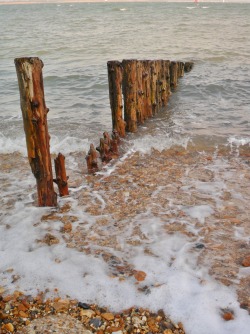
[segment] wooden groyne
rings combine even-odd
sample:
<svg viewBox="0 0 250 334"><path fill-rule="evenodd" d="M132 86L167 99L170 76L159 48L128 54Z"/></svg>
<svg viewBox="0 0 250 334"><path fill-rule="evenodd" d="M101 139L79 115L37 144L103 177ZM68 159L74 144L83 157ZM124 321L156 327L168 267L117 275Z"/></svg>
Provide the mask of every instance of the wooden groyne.
<svg viewBox="0 0 250 334"><path fill-rule="evenodd" d="M130 60L116 61L108 61L107 66L108 71L109 93L113 130L111 138L107 132L103 132L103 138L100 139L100 145L96 149L92 143L90 149L86 157L88 171L90 174L98 171L100 163L107 163L113 158L119 156L119 148L120 138L124 138L128 132L133 133L137 131L139 126L148 119L154 116L161 110L167 106L171 93L175 91L178 85L179 78L183 77L185 72L190 72L193 67L193 62L182 62L166 60L144 60L128 59Z"/></svg>
<svg viewBox="0 0 250 334"><path fill-rule="evenodd" d="M119 150L120 138L124 138L128 132L136 132L141 124L158 113L161 109L166 107L171 94L177 87L179 78L194 67L192 62L180 62L165 60L142 60L131 59L120 61L109 61L107 65L108 71L109 93L112 121L112 135L105 131L97 149L92 143L86 158L88 173L96 173L99 169L100 161L104 164L119 156ZM38 198L38 206L57 206L57 195L54 189L53 182L57 183L60 196L65 196L69 194L68 187L68 180L65 167L65 158L60 152L55 160L55 168L56 178L53 178L50 149L50 137L48 132L47 117L49 110L46 106L45 102L42 71L43 63L38 57L15 58L15 62L20 94L20 99L28 156L31 169L36 179Z"/></svg>
<svg viewBox="0 0 250 334"><path fill-rule="evenodd" d="M161 109L167 105L170 95L177 87L179 78L183 76L185 72L189 72L193 66L193 62L180 62L165 60L133 60L113 61L107 62L108 71L109 91L113 130L117 131L120 137L125 137L126 132L136 132L139 125L144 123L145 120L157 114Z"/></svg>

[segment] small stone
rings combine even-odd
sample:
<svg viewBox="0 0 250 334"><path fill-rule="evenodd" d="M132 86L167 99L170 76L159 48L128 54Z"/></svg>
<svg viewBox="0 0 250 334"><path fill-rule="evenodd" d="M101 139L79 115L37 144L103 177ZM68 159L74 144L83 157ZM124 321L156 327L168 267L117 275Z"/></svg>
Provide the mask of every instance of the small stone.
<svg viewBox="0 0 250 334"><path fill-rule="evenodd" d="M54 309L58 312L64 311L68 309L70 303L69 300L67 300L59 299L58 301L53 303L52 305Z"/></svg>
<svg viewBox="0 0 250 334"><path fill-rule="evenodd" d="M91 325L95 328L97 328L101 327L102 323L102 321L98 318L94 318L90 320L89 323Z"/></svg>
<svg viewBox="0 0 250 334"><path fill-rule="evenodd" d="M20 311L19 313L20 317L24 318L28 318L28 314L23 311Z"/></svg>
<svg viewBox="0 0 250 334"><path fill-rule="evenodd" d="M14 332L14 326L10 323L6 323L8 324L5 324L2 328L10 332Z"/></svg>
<svg viewBox="0 0 250 334"><path fill-rule="evenodd" d="M250 256L247 256L247 258L246 256L242 262L242 266L246 267L250 267Z"/></svg>
<svg viewBox="0 0 250 334"><path fill-rule="evenodd" d="M8 314L6 314L2 312L0 312L0 320L2 320L8 318Z"/></svg>
<svg viewBox="0 0 250 334"><path fill-rule="evenodd" d="M27 309L27 307L22 303L18 305L18 310L21 311L25 312Z"/></svg>
<svg viewBox="0 0 250 334"><path fill-rule="evenodd" d="M149 318L147 322L148 326L153 333L157 333L159 328L154 318Z"/></svg>
<svg viewBox="0 0 250 334"><path fill-rule="evenodd" d="M168 329L164 330L163 334L173 334L173 333L171 329Z"/></svg>
<svg viewBox="0 0 250 334"><path fill-rule="evenodd" d="M78 303L78 307L79 307L83 309L90 309L90 306L89 305L85 303L80 302Z"/></svg>
<svg viewBox="0 0 250 334"><path fill-rule="evenodd" d="M114 320L114 315L111 313L102 313L101 315L105 320L109 321Z"/></svg>
<svg viewBox="0 0 250 334"><path fill-rule="evenodd" d="M5 312L9 312L11 308L11 307L10 303L6 303L4 309Z"/></svg>
<svg viewBox="0 0 250 334"><path fill-rule="evenodd" d="M136 269L133 273L134 276L137 281L144 281L146 277L146 273L142 271L136 271Z"/></svg>
<svg viewBox="0 0 250 334"><path fill-rule="evenodd" d="M195 246L196 249L202 249L206 246L204 244L200 243L196 243Z"/></svg>
<svg viewBox="0 0 250 334"><path fill-rule="evenodd" d="M120 330L118 331L112 332L112 334L120 334L124 333Z"/></svg>
<svg viewBox="0 0 250 334"><path fill-rule="evenodd" d="M81 309L80 312L80 316L85 316L89 318L90 318L95 315L95 312L93 310L89 309Z"/></svg>
<svg viewBox="0 0 250 334"><path fill-rule="evenodd" d="M225 321L229 321L234 319L234 317L233 313L229 312L225 312L224 314L223 312L223 318Z"/></svg>
<svg viewBox="0 0 250 334"><path fill-rule="evenodd" d="M132 318L132 322L133 324L138 326L139 325L142 323L141 319L139 317L135 316L133 317Z"/></svg>

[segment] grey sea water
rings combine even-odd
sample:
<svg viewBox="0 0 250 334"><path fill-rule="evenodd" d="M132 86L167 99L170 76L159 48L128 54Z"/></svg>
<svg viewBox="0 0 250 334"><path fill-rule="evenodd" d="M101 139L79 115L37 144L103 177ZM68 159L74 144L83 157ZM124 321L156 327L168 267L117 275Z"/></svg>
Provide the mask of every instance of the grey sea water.
<svg viewBox="0 0 250 334"><path fill-rule="evenodd" d="M146 125L145 135L163 133L169 136L181 135L190 137L213 138L225 142L239 138L249 141L249 132L250 40L249 35L250 23L250 4L201 3L197 6L192 3L81 3L65 4L44 4L0 6L0 98L1 104L0 121L0 152L4 153L19 150L25 153L25 148L17 82L13 58L25 56L39 56L44 62L44 81L47 106L50 108L49 119L49 128L52 138L52 145L63 141L69 150L78 150L77 142L97 140L103 131L112 129L108 95L108 88L106 64L108 60L121 60L125 58L151 59L190 60L195 62L195 69L182 79L177 92L172 97L166 112L162 113Z"/></svg>

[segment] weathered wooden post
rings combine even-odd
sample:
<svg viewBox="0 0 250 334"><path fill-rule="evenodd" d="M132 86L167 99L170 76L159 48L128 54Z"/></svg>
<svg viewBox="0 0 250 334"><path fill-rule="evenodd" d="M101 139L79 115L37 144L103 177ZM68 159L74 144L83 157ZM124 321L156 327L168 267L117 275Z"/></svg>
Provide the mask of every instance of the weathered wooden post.
<svg viewBox="0 0 250 334"><path fill-rule="evenodd" d="M178 77L183 77L184 75L184 62L178 62Z"/></svg>
<svg viewBox="0 0 250 334"><path fill-rule="evenodd" d="M152 117L152 113L151 96L150 75L151 76L150 62L147 60L143 60L145 61L142 61L143 66L142 85L143 92L144 114L145 115L144 117L145 119L151 117Z"/></svg>
<svg viewBox="0 0 250 334"><path fill-rule="evenodd" d="M19 58L15 59L15 63L20 93L20 101L23 119L24 129L26 136L26 140L29 162L37 183L38 201L38 206L57 206L57 196L54 191L52 169L50 152L49 137L47 121L47 114L49 110L46 106L45 102L42 71L43 63L38 57L31 57L29 58Z"/></svg>
<svg viewBox="0 0 250 334"><path fill-rule="evenodd" d="M59 191L59 195L62 196L60 197L69 195L68 186L68 178L66 174L65 163L65 156L60 153L58 155L54 161L56 175L56 179L52 180L57 184Z"/></svg>
<svg viewBox="0 0 250 334"><path fill-rule="evenodd" d="M192 62L185 62L184 65L184 72L190 72L192 69L194 65L194 63Z"/></svg>
<svg viewBox="0 0 250 334"><path fill-rule="evenodd" d="M107 143L104 138L100 138L100 144L98 148L96 149L100 152L100 156L102 161L103 162L107 163L108 162L112 159L110 153L110 147Z"/></svg>
<svg viewBox="0 0 250 334"><path fill-rule="evenodd" d="M178 82L178 63L175 61L171 61L170 66L170 86L172 91L173 91L177 88Z"/></svg>
<svg viewBox="0 0 250 334"><path fill-rule="evenodd" d="M163 60L160 61L161 69L160 73L161 87L161 99L162 105L163 107L167 105L168 97L167 86L166 69L166 62Z"/></svg>
<svg viewBox="0 0 250 334"><path fill-rule="evenodd" d="M98 167L98 153L95 148L93 144L90 144L90 148L86 157L87 166L89 174L91 174L97 172L99 170Z"/></svg>
<svg viewBox="0 0 250 334"><path fill-rule="evenodd" d="M166 85L167 101L167 103L171 94L170 83L170 61L168 60L166 60L164 61L165 65L165 73Z"/></svg>
<svg viewBox="0 0 250 334"><path fill-rule="evenodd" d="M156 61L150 61L150 69L151 73L150 80L151 92L151 96L152 114L154 115L156 114L158 109L157 108L157 78L156 65Z"/></svg>
<svg viewBox="0 0 250 334"><path fill-rule="evenodd" d="M119 156L119 151L118 146L120 142L120 139L118 134L116 130L113 130L112 133L112 139L110 141L110 149L112 157L113 158L111 159L116 158Z"/></svg>
<svg viewBox="0 0 250 334"><path fill-rule="evenodd" d="M122 64L118 61L108 61L107 65L108 69L109 94L111 110L112 114L112 125L114 130L115 128L118 132L120 137L125 137L125 127L126 123L124 122L123 115L122 91Z"/></svg>
<svg viewBox="0 0 250 334"><path fill-rule="evenodd" d="M137 79L136 72L136 67L137 61L135 60L124 60L122 61L123 71L123 81L122 86L124 101L124 119L126 123L126 131L129 132L136 132L137 130L137 122L136 99L136 86L137 88L136 79Z"/></svg>
<svg viewBox="0 0 250 334"><path fill-rule="evenodd" d="M156 76L157 79L156 84L157 82L156 89L156 98L157 108L157 112L161 109L162 105L162 100L161 91L162 87L161 76L161 62L160 60L156 60L155 62Z"/></svg>
<svg viewBox="0 0 250 334"><path fill-rule="evenodd" d="M144 122L144 116L143 109L144 111L143 96L144 94L142 84L143 69L143 65L141 61L139 60L136 65L137 67L137 101L136 105L137 113L137 120L138 124L143 124Z"/></svg>

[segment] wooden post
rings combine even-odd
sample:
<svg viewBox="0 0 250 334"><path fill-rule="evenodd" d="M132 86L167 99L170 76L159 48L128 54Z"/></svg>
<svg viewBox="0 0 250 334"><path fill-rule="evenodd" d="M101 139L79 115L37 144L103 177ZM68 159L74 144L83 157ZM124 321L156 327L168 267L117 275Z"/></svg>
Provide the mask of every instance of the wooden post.
<svg viewBox="0 0 250 334"><path fill-rule="evenodd" d="M100 145L97 149L100 153L100 155L102 162L106 162L106 163L110 161L112 159L110 153L110 147L107 143L104 138L101 138L100 141Z"/></svg>
<svg viewBox="0 0 250 334"><path fill-rule="evenodd" d="M119 151L118 146L120 142L120 139L118 133L114 130L113 129L112 135L112 139L110 141L110 150L112 158L112 159L117 158L118 158L119 154Z"/></svg>
<svg viewBox="0 0 250 334"><path fill-rule="evenodd" d="M167 105L168 99L167 85L166 70L166 62L163 60L160 61L161 69L160 73L161 85L161 96L162 106L165 107Z"/></svg>
<svg viewBox="0 0 250 334"><path fill-rule="evenodd" d="M184 71L186 72L190 72L192 69L194 65L194 63L192 62L185 62L184 67Z"/></svg>
<svg viewBox="0 0 250 334"><path fill-rule="evenodd" d="M162 105L161 92L161 77L160 73L161 69L161 62L160 60L156 60L155 62L156 70L156 98L157 108L157 112L161 109Z"/></svg>
<svg viewBox="0 0 250 334"><path fill-rule="evenodd" d="M122 85L124 101L124 119L126 123L126 131L129 132L136 132L137 130L137 123L136 100L136 78L136 67L137 61L135 60L124 60L122 61L123 71L123 81Z"/></svg>
<svg viewBox="0 0 250 334"><path fill-rule="evenodd" d="M143 62L142 60L143 68L142 83L144 107L144 117L145 119L151 117L152 117L152 113L151 96L150 75L151 76L150 62L148 60L144 60Z"/></svg>
<svg viewBox="0 0 250 334"><path fill-rule="evenodd" d="M142 84L143 69L143 65L141 61L137 61L137 65L136 63L137 69L137 96L136 94L137 100L136 106L137 116L137 120L138 124L143 124L145 119L143 111L144 111L143 96L144 94Z"/></svg>
<svg viewBox="0 0 250 334"><path fill-rule="evenodd" d="M178 62L178 77L183 77L184 75L184 63L182 62Z"/></svg>
<svg viewBox="0 0 250 334"><path fill-rule="evenodd" d="M95 148L93 144L90 145L90 150L89 150L87 155L86 158L87 166L89 174L92 174L98 171L98 153Z"/></svg>
<svg viewBox="0 0 250 334"><path fill-rule="evenodd" d="M36 179L38 196L38 206L57 206L57 196L54 191L52 169L50 153L49 136L47 122L47 114L49 110L46 106L44 97L43 78L42 73L43 63L39 58L33 57L28 58L19 58L15 59L15 63L20 93L20 101L23 119L29 162L33 173Z"/></svg>
<svg viewBox="0 0 250 334"><path fill-rule="evenodd" d="M178 82L178 63L174 61L171 61L170 68L170 86L172 91L173 91L177 88Z"/></svg>
<svg viewBox="0 0 250 334"><path fill-rule="evenodd" d="M150 80L151 92L151 96L152 114L154 115L156 114L158 110L157 107L157 78L156 65L156 61L150 61L150 69L151 73Z"/></svg>
<svg viewBox="0 0 250 334"><path fill-rule="evenodd" d="M59 153L57 157L54 161L55 166L56 178L54 181L57 185L59 190L59 195L62 196L60 197L69 195L68 186L68 178L66 174L65 163L65 156L60 153Z"/></svg>
<svg viewBox="0 0 250 334"><path fill-rule="evenodd" d="M121 141L117 130L114 129L112 132L112 139L117 141L118 146L119 145Z"/></svg>
<svg viewBox="0 0 250 334"><path fill-rule="evenodd" d="M165 71L166 85L167 99L167 103L171 94L170 83L170 61L168 60L166 60L164 61L165 65Z"/></svg>
<svg viewBox="0 0 250 334"><path fill-rule="evenodd" d="M120 137L125 137L125 126L126 124L123 119L123 114L122 91L122 66L120 62L118 61L109 61L107 64L108 70L109 92L110 103L112 115L112 123L113 129L117 130L119 134Z"/></svg>

